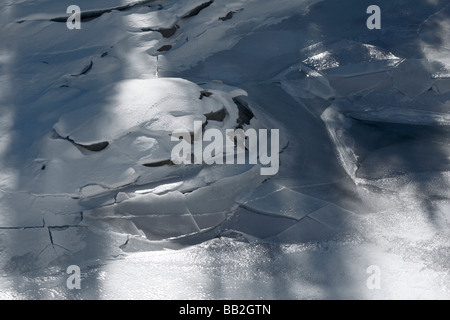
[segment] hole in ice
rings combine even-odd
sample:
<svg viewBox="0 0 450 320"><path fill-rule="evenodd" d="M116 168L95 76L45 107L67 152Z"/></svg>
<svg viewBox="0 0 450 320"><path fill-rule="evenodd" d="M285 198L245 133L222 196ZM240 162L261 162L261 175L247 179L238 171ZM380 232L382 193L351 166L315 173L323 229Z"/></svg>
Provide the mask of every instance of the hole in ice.
<svg viewBox="0 0 450 320"><path fill-rule="evenodd" d="M232 19L235 12L233 11L228 12L224 17L219 17L219 20L224 21L226 21Z"/></svg>
<svg viewBox="0 0 450 320"><path fill-rule="evenodd" d="M169 51L172 47L172 45L165 45L161 47L156 51L160 52L162 52Z"/></svg>
<svg viewBox="0 0 450 320"><path fill-rule="evenodd" d="M83 68L81 72L79 74L75 74L71 76L79 76L87 74L92 68L93 66L93 61L91 60L89 64Z"/></svg>
<svg viewBox="0 0 450 320"><path fill-rule="evenodd" d="M179 26L177 25L172 26L174 27L168 28L162 28L158 29L150 28L142 28L140 29L144 32L153 31L161 33L161 35L165 38L169 38L173 36L179 28Z"/></svg>
<svg viewBox="0 0 450 320"><path fill-rule="evenodd" d="M204 96L205 97L209 97L213 95L212 93L206 90L202 90L204 91L201 91L199 99L202 100Z"/></svg>
<svg viewBox="0 0 450 320"><path fill-rule="evenodd" d="M94 152L99 152L105 149L109 146L109 142L106 141L102 142L95 143L88 145L81 144L74 141L74 140L69 137L63 138L65 137L60 136L57 132L54 132L53 138L66 140L70 142L77 147L86 150Z"/></svg>
<svg viewBox="0 0 450 320"><path fill-rule="evenodd" d="M254 118L254 114L253 113L250 109L248 104L246 101L239 97L235 97L234 99L233 97L233 102L235 103L238 108L239 113L237 121L238 125L237 128L242 128L244 124L245 124L249 125L252 118Z"/></svg>
<svg viewBox="0 0 450 320"><path fill-rule="evenodd" d="M109 142L101 142L89 145L86 145L78 144L74 142L77 146L84 148L90 151L97 152L101 151L107 148L109 144Z"/></svg>
<svg viewBox="0 0 450 320"><path fill-rule="evenodd" d="M224 121L225 118L227 113L224 107L221 109L215 112L211 112L206 114L204 114L206 118L207 121L220 121L220 122Z"/></svg>
<svg viewBox="0 0 450 320"><path fill-rule="evenodd" d="M88 22L97 18L101 16L106 13L110 13L115 10L120 11L124 11L132 9L136 7L141 7L155 1L153 0L143 0L145 1L140 1L119 6L108 8L95 10L83 11L80 14L81 22ZM55 22L60 22L64 23L68 20L68 16L63 16L61 17L56 17L49 20ZM17 23L21 23L28 20L25 19L17 21Z"/></svg>
<svg viewBox="0 0 450 320"><path fill-rule="evenodd" d="M211 5L214 1L212 0L207 2L206 2L191 10L189 13L182 17L183 19L192 17L197 15L203 10Z"/></svg>
<svg viewBox="0 0 450 320"><path fill-rule="evenodd" d="M143 164L143 166L152 168L157 167L165 166L167 165L171 166L175 164L170 160L164 160L162 161L151 163Z"/></svg>

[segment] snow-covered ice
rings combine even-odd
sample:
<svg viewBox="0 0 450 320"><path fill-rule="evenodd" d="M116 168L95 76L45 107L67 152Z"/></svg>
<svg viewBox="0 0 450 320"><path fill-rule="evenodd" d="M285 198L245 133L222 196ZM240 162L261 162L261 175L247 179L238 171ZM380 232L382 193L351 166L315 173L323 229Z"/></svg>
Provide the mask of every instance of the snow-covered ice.
<svg viewBox="0 0 450 320"><path fill-rule="evenodd" d="M378 1L382 14L382 30L369 30L366 26L368 0L307 0L295 1L237 0L76 1L83 12L80 31L66 28L66 9L73 1L5 0L0 6L0 235L0 299L406 299L450 299L450 233L450 99L449 54L450 6L446 0ZM226 129L280 129L280 169L275 176L261 176L261 164L226 165L176 164L171 160L172 133L180 129L195 135L209 129L219 130L227 140ZM81 290L66 288L67 266L78 265L82 271ZM381 288L371 290L367 285L370 265L381 269Z"/></svg>

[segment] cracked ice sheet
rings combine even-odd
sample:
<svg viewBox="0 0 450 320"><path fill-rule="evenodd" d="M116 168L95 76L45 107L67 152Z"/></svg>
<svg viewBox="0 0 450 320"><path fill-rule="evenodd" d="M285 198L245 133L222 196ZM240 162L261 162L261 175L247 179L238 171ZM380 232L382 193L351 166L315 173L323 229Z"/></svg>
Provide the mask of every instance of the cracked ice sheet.
<svg viewBox="0 0 450 320"><path fill-rule="evenodd" d="M23 192L15 193L9 192L7 193L0 193L0 197L2 204L0 211L0 228L22 228L58 225L72 225L77 224L82 221L81 208L77 201L66 195L35 195Z"/></svg>
<svg viewBox="0 0 450 320"><path fill-rule="evenodd" d="M200 14L193 19L185 22L186 29L181 26L182 37L177 49L169 51L166 55L161 56L161 70L170 74L190 69L198 63L217 53L223 52L232 48L243 38L254 33L258 37L258 30L268 26L275 25L291 16L293 12L301 14L311 5L321 1L317 0L309 0L296 2L281 0L276 3L256 1L237 1L215 0L213 4L205 10L205 14ZM217 72L214 65L210 71L218 76L214 79L221 79L227 76L233 76L233 72ZM231 11L237 11L234 18L229 21L222 22L218 18L224 16ZM288 33L286 37L279 37L281 47L288 41L293 40L293 35ZM239 55L239 61L247 61L245 57ZM276 46L267 50L279 50ZM247 54L255 54L249 50ZM210 43L216 44L212 47ZM209 48L204 50L198 48ZM198 77L198 74L193 76Z"/></svg>
<svg viewBox="0 0 450 320"><path fill-rule="evenodd" d="M300 52L302 57L308 57L302 62L319 71L323 71L327 75L338 77L352 77L360 75L387 71L403 60L390 52L376 46L347 40L341 40L334 43L319 43L303 49Z"/></svg>
<svg viewBox="0 0 450 320"><path fill-rule="evenodd" d="M229 221L222 227L237 232L242 232L247 235L279 243L297 243L318 240L331 239L335 234L345 230L349 232L347 220L353 217L353 213L328 202L302 194L287 188L275 184L269 181L264 183L250 194L237 200L241 207ZM258 228L253 228L254 224L258 224Z"/></svg>
<svg viewBox="0 0 450 320"><path fill-rule="evenodd" d="M389 87L392 81L388 73L404 60L396 56L390 52L377 46L346 40L341 40L336 42L328 43L321 42L310 46L301 50L301 55L304 59L302 63L317 70L327 82L331 92L335 93L336 97L345 97L361 93L365 91ZM311 87L311 93L315 94L320 97L328 99L333 96L326 97L316 93L314 89L317 85ZM289 92L293 92L292 88L289 88Z"/></svg>
<svg viewBox="0 0 450 320"><path fill-rule="evenodd" d="M72 226L55 226L35 228L15 229L0 229L0 246L2 249L0 253L0 270L3 275L16 275L25 274L34 270L45 270L47 267L55 265L66 265L77 264L84 261L103 259L107 259L118 256L124 252L119 248L127 241L128 235L116 232L111 226L103 225L99 228L94 224L81 224ZM140 244L139 236L134 245L141 245L141 249L149 250L156 248L162 248L154 244L152 246L145 243Z"/></svg>
<svg viewBox="0 0 450 320"><path fill-rule="evenodd" d="M366 168L373 173L377 173L376 166L383 167L387 176L393 173L388 169L390 165L399 169L398 174L413 173L417 171L437 171L444 172L448 170L448 145L449 117L447 113L426 111L410 108L399 107L394 104L402 105L401 101L394 98L388 107L382 105L374 106L368 106L363 103L356 102L352 103L344 102L335 103L323 112L322 117L335 144L336 151L342 164L350 176L354 178L356 170L361 167L361 162L370 159L370 155L383 150L390 150L390 156L386 157L389 153L385 154L383 159L390 159L389 163L381 160L383 157L379 157L380 162ZM425 153L416 146L422 144L429 151ZM421 157L423 161L415 161ZM419 99L412 104L418 104ZM429 159L424 162L425 156Z"/></svg>
<svg viewBox="0 0 450 320"><path fill-rule="evenodd" d="M273 216L293 219L298 221L307 216L315 213L330 204L325 201L298 193L287 188L268 182L253 191L252 193L245 198L236 200L243 208L263 214Z"/></svg>
<svg viewBox="0 0 450 320"><path fill-rule="evenodd" d="M428 60L424 59L408 59L399 64L391 73L393 81L394 88L398 89L406 95L410 97L415 98L431 88L434 82L431 77L431 72Z"/></svg>
<svg viewBox="0 0 450 320"><path fill-rule="evenodd" d="M16 276L10 276L0 284L4 298L101 299L189 299L415 299L446 299L450 297L449 277L446 262L450 253L448 232L433 228L413 203L405 202L378 214L366 216L353 222L359 230L357 234L342 235L331 240L291 245L275 243L247 242L242 238L218 238L183 250L134 253L110 260L106 264L90 261L81 263L82 276L81 290L71 291L66 288L65 268L58 266L37 271L28 271ZM380 290L368 290L366 268L371 265L379 266L382 272L382 285ZM20 282L13 277L20 277ZM15 285L11 286L13 278Z"/></svg>
<svg viewBox="0 0 450 320"><path fill-rule="evenodd" d="M184 194L178 191L173 191L160 195L152 193L120 193L116 198L116 204L84 211L84 218L93 219L88 222L84 219L82 224L88 226L97 219L103 221L104 225L110 225L111 229L118 232L129 233L133 226L140 231L130 233L137 235L146 235L149 240L161 240L173 238L195 238L197 232L202 237L201 233L207 232L220 226L231 213L235 206L235 198L248 192L247 190L254 188L265 179L259 174L259 166L253 166L242 172L199 187L192 191ZM217 234L218 230L212 233Z"/></svg>
<svg viewBox="0 0 450 320"><path fill-rule="evenodd" d="M242 297L242 292L250 292L249 295L266 295L272 297L328 297L341 296L371 297L364 287L367 276L365 269L368 265L378 263L387 273L385 290L371 295L385 297L411 296L428 297L448 297L448 276L445 277L448 248L443 245L448 243L448 238L433 235L433 228L421 219L421 213L413 206L400 206L398 212L389 209L385 215L375 215L379 220L368 221L366 233L373 234L368 243L346 244L330 242L321 248L308 247L308 254L294 246L284 254L299 258L290 260L277 252L278 246L272 247L268 252L260 247L223 239L214 240L188 250L131 255L121 260L111 261L110 266L100 266L98 262L89 268L83 268L94 282L87 282L84 293L87 297L99 287L105 291L92 297L137 296L143 292L151 297L156 291L162 297L212 297L227 296ZM42 276L42 272L27 278L27 284L16 290L34 297L70 296L64 286L65 279L61 279L61 286ZM118 14L114 13L97 20L96 28L107 21L112 23ZM155 287L148 283L142 284L142 277L135 278L136 273L154 281ZM167 270L171 271L167 292L163 289L167 281ZM336 271L338 275L327 281L327 275ZM375 202L380 200L369 191L369 198ZM345 24L346 32L354 32L360 28L349 28ZM417 240L417 234L426 233L426 237ZM331 28L327 24L326 29L342 31L342 28ZM49 274L64 274L64 269ZM274 283L284 284L274 290ZM196 287L191 283L201 283L203 287ZM415 227L408 233L411 221ZM449 207L439 204L441 211ZM123 269L127 271L124 285ZM254 268L251 261L256 261L258 265ZM201 52L199 59L209 52ZM395 226L403 226L400 233ZM350 21L355 17L343 16ZM322 6L321 10L327 11L327 6ZM256 50L258 55L266 50ZM286 68L277 66L279 72ZM353 289L363 286L363 291ZM278 100L274 107L281 107ZM270 257L265 260L260 254ZM125 241L116 243L124 246ZM206 44L211 38L204 38ZM17 122L24 117L17 116ZM148 287L155 290L148 293ZM388 205L392 206L392 201L387 201ZM404 237L401 233L407 233L408 237ZM25 28L34 32L34 28ZM28 61L22 61L26 67ZM21 283L20 277L15 283ZM244 49L237 56L242 56ZM195 264L196 257L200 264ZM231 72L230 78L236 76ZM64 29L61 25L55 28ZM350 261L347 266L344 261Z"/></svg>
<svg viewBox="0 0 450 320"><path fill-rule="evenodd" d="M132 80L124 81L115 86L117 94L109 101L108 112L103 111L101 106L96 108L91 105L87 108L63 116L54 128L61 137L69 137L78 143L86 145L103 141L112 141L130 129L138 129L158 133L162 131L170 133L176 129L192 130L193 121L203 120L201 114L218 111L220 107L215 98L199 100L200 93L202 88L184 79L152 79L150 80Z"/></svg>
<svg viewBox="0 0 450 320"><path fill-rule="evenodd" d="M430 16L427 20L422 23L417 31L420 37L424 54L430 62L432 71L432 78L450 78L450 40L449 36L450 30L450 5L447 5L446 7Z"/></svg>
<svg viewBox="0 0 450 320"><path fill-rule="evenodd" d="M446 299L450 298L449 276L445 269L445 258L448 254L448 248L441 246L443 239L436 237L433 245L425 248L425 243L396 241L389 243L380 239L380 243L370 242L370 233L364 237L345 238L340 240L300 245L279 245L237 242L231 238L216 239L183 250L135 253L110 261L104 265L90 263L81 266L83 276L80 290L68 290L65 285L66 278L65 270L58 267L46 269L38 273L30 272L22 274L22 283L11 288L11 277L0 284L1 291L4 298L103 299L188 299L416 299ZM381 290L368 290L366 268L371 265L378 265L382 271L383 277ZM434 260L436 251L441 252L441 260Z"/></svg>
<svg viewBox="0 0 450 320"><path fill-rule="evenodd" d="M148 79L146 80L128 80L115 85L116 96L112 97L109 107L91 105L62 116L55 127L59 137L47 135L41 142L40 161L36 163L35 178L29 182L32 188L49 193L64 192L90 197L97 194L110 193L118 188L137 184L141 185L162 179L166 176L186 174L186 170L173 166L162 166L156 169L144 167L143 165L171 160L171 150L175 144L170 138L172 131L185 129L193 133L193 121L206 122L205 114L225 109L226 115L224 121L210 121L207 125L223 129L235 127L238 114L237 108L232 99L232 92L245 93L241 91L233 90L229 93L211 89L212 96L203 99L199 99L202 88L191 82L181 79ZM64 138L68 137L76 143L87 145L104 141L109 143L105 150L97 153L90 153L77 147ZM44 163L45 171L36 169ZM97 167L93 172L85 169ZM81 97L80 104L84 101Z"/></svg>

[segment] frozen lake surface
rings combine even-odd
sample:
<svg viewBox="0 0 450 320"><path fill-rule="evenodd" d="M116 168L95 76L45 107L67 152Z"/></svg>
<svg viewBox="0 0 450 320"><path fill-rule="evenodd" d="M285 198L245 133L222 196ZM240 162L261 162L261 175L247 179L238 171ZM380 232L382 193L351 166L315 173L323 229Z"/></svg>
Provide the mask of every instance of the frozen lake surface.
<svg viewBox="0 0 450 320"><path fill-rule="evenodd" d="M381 30L369 30L366 25L368 1L308 0L291 1L245 0L76 1L82 12L81 30L68 30L65 21L71 1L29 0L4 0L0 7L0 158L0 299L450 299L450 4L441 0L381 1ZM176 144L171 137L178 129L193 135L218 131L232 146L235 140L225 133L229 130L279 130L279 171L273 176L261 175L262 162L231 165L175 164L170 154ZM81 289L70 290L66 285L68 266L81 267ZM373 287L371 270L379 270L379 286ZM218 156L223 157L233 151L225 147Z"/></svg>

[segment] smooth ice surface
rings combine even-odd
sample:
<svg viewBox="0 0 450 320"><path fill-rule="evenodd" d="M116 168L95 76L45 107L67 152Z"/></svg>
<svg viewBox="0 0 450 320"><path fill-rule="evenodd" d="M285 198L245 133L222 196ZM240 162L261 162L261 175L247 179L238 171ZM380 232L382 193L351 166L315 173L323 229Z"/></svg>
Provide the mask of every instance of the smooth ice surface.
<svg viewBox="0 0 450 320"><path fill-rule="evenodd" d="M0 235L0 299L428 299L449 299L450 134L450 6L446 0L378 1L382 14L382 30L369 30L366 26L368 0L303 0L299 1L225 0L77 1L83 12L82 30L68 30L65 23L66 9L72 1L4 0L0 5ZM193 136L209 129L220 130L225 140L234 144L226 129L280 129L279 172L274 176L260 176L261 164L225 165L175 165L171 160L173 130L184 130ZM68 265L79 265L82 272L81 290L70 291L66 286ZM368 266L381 268L381 289L368 289ZM233 150L227 147L216 157L225 157ZM194 129L193 121L203 124Z"/></svg>

